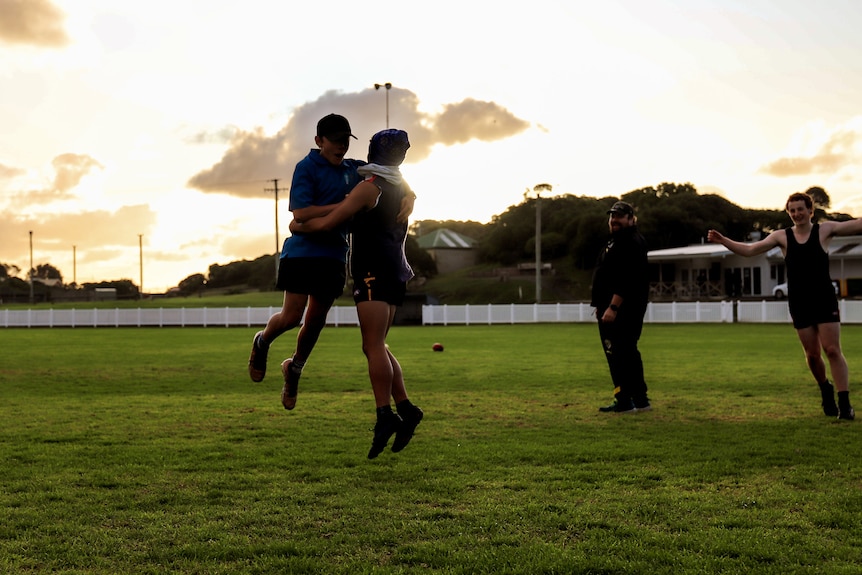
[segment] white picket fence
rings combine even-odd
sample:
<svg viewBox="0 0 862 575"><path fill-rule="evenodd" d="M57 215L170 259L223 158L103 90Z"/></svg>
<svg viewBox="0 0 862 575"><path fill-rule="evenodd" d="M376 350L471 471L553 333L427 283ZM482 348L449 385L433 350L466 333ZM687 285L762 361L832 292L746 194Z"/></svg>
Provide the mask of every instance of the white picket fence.
<svg viewBox="0 0 862 575"><path fill-rule="evenodd" d="M270 316L280 310L276 307L216 308L197 308L74 309L62 310L49 309L0 310L0 327L8 328L71 327L252 327L265 325ZM472 325L536 323L579 323L595 321L594 308L585 303L561 304L426 305L422 307L422 325ZM725 302L684 302L650 303L646 314L645 323L789 323L790 319L786 301L729 301ZM333 326L358 326L358 318L354 306L334 306L329 313L326 323ZM841 300L839 304L843 323L862 323L862 301Z"/></svg>

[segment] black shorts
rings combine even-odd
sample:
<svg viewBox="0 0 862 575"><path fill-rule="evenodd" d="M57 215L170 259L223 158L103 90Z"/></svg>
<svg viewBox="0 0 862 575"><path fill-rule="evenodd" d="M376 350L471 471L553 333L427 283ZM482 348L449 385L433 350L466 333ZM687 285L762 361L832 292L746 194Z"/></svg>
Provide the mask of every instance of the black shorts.
<svg viewBox="0 0 862 575"><path fill-rule="evenodd" d="M799 305L790 305L790 312L794 328L798 330L820 324L829 323L840 322L840 314L837 300L833 298L816 300L810 300Z"/></svg>
<svg viewBox="0 0 862 575"><path fill-rule="evenodd" d="M363 277L353 276L353 292L354 302L357 304L364 301L382 301L392 305L400 306L404 302L406 291L406 282L401 281L396 278L378 277L372 273L368 273Z"/></svg>
<svg viewBox="0 0 862 575"><path fill-rule="evenodd" d="M346 268L345 263L331 258L283 258L279 259L278 275L276 287L280 290L291 293L308 295L323 299L337 299L343 292L346 276Z"/></svg>

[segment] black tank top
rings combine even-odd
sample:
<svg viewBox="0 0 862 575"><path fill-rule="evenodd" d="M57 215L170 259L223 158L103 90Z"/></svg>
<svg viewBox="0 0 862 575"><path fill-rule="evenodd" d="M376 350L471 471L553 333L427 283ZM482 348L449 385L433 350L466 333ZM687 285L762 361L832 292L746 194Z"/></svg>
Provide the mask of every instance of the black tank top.
<svg viewBox="0 0 862 575"><path fill-rule="evenodd" d="M828 254L822 248L819 238L819 224L813 224L808 240L803 244L798 243L791 228L786 229L787 247L785 256L788 284L788 298L791 308L815 301L822 301L835 298L834 288L831 282Z"/></svg>

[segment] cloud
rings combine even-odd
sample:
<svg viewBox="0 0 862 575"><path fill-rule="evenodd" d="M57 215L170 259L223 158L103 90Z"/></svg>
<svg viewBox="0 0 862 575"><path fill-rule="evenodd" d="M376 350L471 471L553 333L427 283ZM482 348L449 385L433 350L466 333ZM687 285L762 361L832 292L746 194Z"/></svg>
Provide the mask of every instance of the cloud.
<svg viewBox="0 0 862 575"><path fill-rule="evenodd" d="M25 174L25 170L4 165L5 164L0 164L0 179L9 180L21 175Z"/></svg>
<svg viewBox="0 0 862 575"><path fill-rule="evenodd" d="M854 122L847 126L838 128L826 135L825 141L816 150L813 154L780 158L762 167L760 171L773 176L782 177L801 176L815 174L832 174L845 168L857 165L862 156L862 128L853 125L859 122Z"/></svg>
<svg viewBox="0 0 862 575"><path fill-rule="evenodd" d="M4 263L14 264L24 269L29 268L29 252L30 232L33 231L34 263L52 262L70 253L75 245L80 262L102 262L114 259L121 255L129 258L132 248L137 259L138 234L148 235L156 224L156 213L148 206L142 204L122 207L115 211L100 210L75 213L60 213L34 218L22 218L7 211L0 212L0 228L2 236L4 258L12 260Z"/></svg>
<svg viewBox="0 0 862 575"><path fill-rule="evenodd" d="M89 156L70 153L66 153L54 158L52 165L56 172L54 184L54 188L57 192L64 193L78 185L83 177L90 173L93 168L103 169L104 167L97 161Z"/></svg>
<svg viewBox="0 0 862 575"><path fill-rule="evenodd" d="M55 201L68 199L74 196L70 191L80 184L81 180L95 169L101 169L105 168L99 162L87 155L68 153L55 157L51 162L55 172L53 184L49 187L21 192L13 195L10 199L11 207L22 208L36 204L47 204ZM0 169L0 176L2 176L2 169Z"/></svg>
<svg viewBox="0 0 862 575"><path fill-rule="evenodd" d="M406 130L410 134L411 147L405 163L416 163L428 157L436 144L451 145L475 140L490 142L511 137L529 128L530 124L494 102L466 99L458 103L447 104L438 114L419 111L419 98L410 90L395 88L383 92L369 88L359 92L347 93L328 91L315 101L306 103L294 110L285 126L272 137L259 128L249 131L238 130L232 138L228 149L217 163L191 177L187 185L205 192L224 193L241 197L260 197L265 182L277 178L289 181L295 165L314 147L317 120L330 113L339 113L348 118L353 132L359 139L352 144L359 150L348 152L350 157L365 158L370 135L386 127L384 98L388 98L389 126Z"/></svg>
<svg viewBox="0 0 862 575"><path fill-rule="evenodd" d="M48 0L0 0L0 42L11 44L29 45L53 48L65 46L69 41L63 26L64 16L62 12Z"/></svg>
<svg viewBox="0 0 862 575"><path fill-rule="evenodd" d="M435 133L440 138L440 142L446 145L466 142L473 139L488 141L500 140L523 131L529 127L529 123L514 116L504 108L492 102L480 101L468 98L459 103L446 105L442 113L437 117Z"/></svg>
<svg viewBox="0 0 862 575"><path fill-rule="evenodd" d="M210 144L214 143L221 144L226 144L231 142L241 131L236 126L227 126L220 129L212 131L200 131L192 134L184 138L184 142L191 144Z"/></svg>

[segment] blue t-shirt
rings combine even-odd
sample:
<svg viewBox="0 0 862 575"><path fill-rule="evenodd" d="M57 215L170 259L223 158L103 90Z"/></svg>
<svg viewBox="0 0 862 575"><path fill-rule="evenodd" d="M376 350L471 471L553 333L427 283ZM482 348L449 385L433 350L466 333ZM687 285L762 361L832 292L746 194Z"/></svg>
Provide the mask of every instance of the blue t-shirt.
<svg viewBox="0 0 862 575"><path fill-rule="evenodd" d="M307 156L297 164L293 175L289 197L289 207L291 211L302 208L339 203L362 179L356 169L366 163L359 160L345 159L336 167L320 155L320 150L312 149ZM296 234L288 237L283 243L281 258L311 257L322 257L346 261L347 248L347 223L330 231L311 234Z"/></svg>

